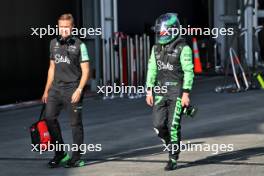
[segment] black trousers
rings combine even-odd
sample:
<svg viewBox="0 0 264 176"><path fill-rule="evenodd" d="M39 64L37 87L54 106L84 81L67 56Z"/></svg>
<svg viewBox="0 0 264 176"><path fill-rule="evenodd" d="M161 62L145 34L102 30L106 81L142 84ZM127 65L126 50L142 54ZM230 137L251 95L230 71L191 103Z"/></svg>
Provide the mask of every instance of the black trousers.
<svg viewBox="0 0 264 176"><path fill-rule="evenodd" d="M58 121L58 117L62 109L66 109L69 115L71 128L72 128L73 144L77 144L79 146L84 143L83 142L83 135L82 112L82 105L83 95L78 103L72 104L71 102L71 98L78 85L79 84L73 83L62 86L53 85L49 91L48 96L48 98L46 108L46 117L47 123L52 139L52 143L55 144L64 144L59 123ZM81 157L80 151L76 151L72 153L72 158L77 159ZM64 154L65 151L55 151L55 155L59 155Z"/></svg>
<svg viewBox="0 0 264 176"><path fill-rule="evenodd" d="M170 145L169 158L177 160L179 156L180 151L181 131L181 121L182 111L181 98L179 97L174 98L170 98L167 96L155 96L155 102L153 110L153 122L154 128L159 137L163 140L166 145ZM178 148L174 147L173 149L171 145L176 145L174 144L178 145Z"/></svg>

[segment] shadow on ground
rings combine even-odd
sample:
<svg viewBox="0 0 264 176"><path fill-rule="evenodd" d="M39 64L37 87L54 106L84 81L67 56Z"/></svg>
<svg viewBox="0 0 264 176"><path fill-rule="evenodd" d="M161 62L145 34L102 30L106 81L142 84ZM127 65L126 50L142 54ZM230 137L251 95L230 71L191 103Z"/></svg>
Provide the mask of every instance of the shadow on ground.
<svg viewBox="0 0 264 176"><path fill-rule="evenodd" d="M199 160L193 161L183 161L179 160L179 163L183 163L183 165L179 165L179 169L180 169L201 165L215 164L232 165L247 165L264 166L264 163L256 163L248 162L246 161L253 157L263 156L264 154L264 147L254 147L256 148L251 148L243 149L235 151L223 153L217 155L209 156L205 158ZM147 162L160 163L158 162L163 163L167 162L167 160L149 160L141 159L143 160L135 159L128 159L126 158L131 158L154 155L158 155L163 153L165 152L160 152L160 148L158 145L157 147L150 149L142 150L124 155L122 155L114 159L97 160L97 161L90 163L91 164L96 164L105 162L109 161L126 162L140 162L144 163ZM87 159L87 165L91 160L90 158L88 161Z"/></svg>

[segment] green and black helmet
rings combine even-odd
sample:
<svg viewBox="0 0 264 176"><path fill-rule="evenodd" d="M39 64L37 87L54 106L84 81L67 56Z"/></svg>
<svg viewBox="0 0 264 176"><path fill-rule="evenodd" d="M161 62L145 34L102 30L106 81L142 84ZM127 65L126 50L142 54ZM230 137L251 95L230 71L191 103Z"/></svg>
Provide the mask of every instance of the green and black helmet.
<svg viewBox="0 0 264 176"><path fill-rule="evenodd" d="M172 32L176 29L178 30L180 27L180 23L176 13L166 13L157 18L157 19L155 23L154 30L156 34L156 43L164 45L169 43L172 41L173 41L179 37L179 33L178 35L177 32Z"/></svg>

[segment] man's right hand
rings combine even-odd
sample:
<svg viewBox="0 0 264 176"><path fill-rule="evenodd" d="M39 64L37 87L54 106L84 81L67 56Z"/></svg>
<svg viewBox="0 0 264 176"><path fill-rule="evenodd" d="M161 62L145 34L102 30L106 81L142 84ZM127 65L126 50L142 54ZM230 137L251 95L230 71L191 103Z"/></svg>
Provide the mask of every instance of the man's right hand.
<svg viewBox="0 0 264 176"><path fill-rule="evenodd" d="M42 102L46 104L48 99L48 92L44 92L43 96L42 97Z"/></svg>
<svg viewBox="0 0 264 176"><path fill-rule="evenodd" d="M152 107L153 105L153 96L151 95L147 95L146 97L146 101L148 105Z"/></svg>

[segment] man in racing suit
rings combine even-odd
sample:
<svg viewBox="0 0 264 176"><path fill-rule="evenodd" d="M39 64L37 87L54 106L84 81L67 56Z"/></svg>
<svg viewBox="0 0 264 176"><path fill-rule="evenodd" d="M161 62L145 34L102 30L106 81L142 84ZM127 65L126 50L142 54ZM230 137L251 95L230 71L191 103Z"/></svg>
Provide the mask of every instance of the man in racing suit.
<svg viewBox="0 0 264 176"><path fill-rule="evenodd" d="M182 108L189 106L190 103L189 94L192 88L194 75L193 71L192 54L192 50L186 43L184 39L179 36L172 35L172 30L179 27L179 23L177 15L172 13L168 13L163 15L162 15L156 20L155 31L157 33L156 42L157 44L153 46L148 65L148 68L146 85L148 89L146 100L147 104L154 107L153 108L154 121L153 119L154 128L158 135L164 142L166 145L170 145L170 149L176 149L171 145L178 145L177 151L169 150L169 161L164 170L175 170L177 165L177 160L179 156L180 150L179 150L181 138L181 122ZM155 86L167 88L167 92L154 92L155 101L153 98L152 91Z"/></svg>

